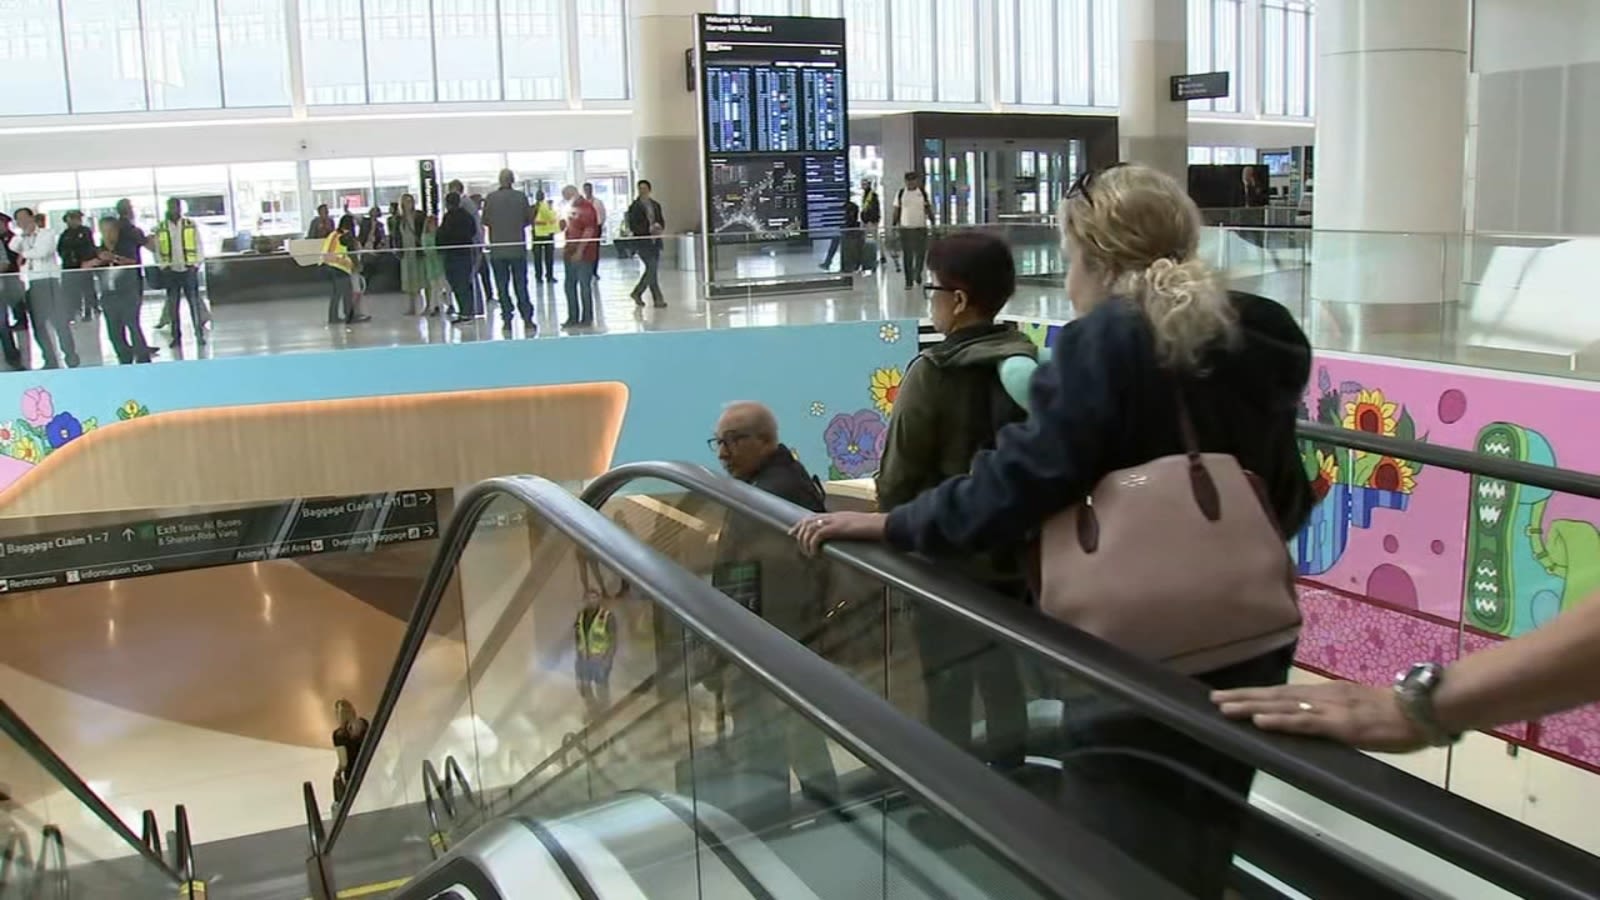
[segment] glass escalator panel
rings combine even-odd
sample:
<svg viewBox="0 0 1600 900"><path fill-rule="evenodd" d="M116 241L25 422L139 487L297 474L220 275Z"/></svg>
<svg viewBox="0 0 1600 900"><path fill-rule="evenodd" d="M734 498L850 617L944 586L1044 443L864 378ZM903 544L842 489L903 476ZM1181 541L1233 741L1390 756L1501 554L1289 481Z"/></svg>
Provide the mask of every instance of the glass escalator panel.
<svg viewBox="0 0 1600 900"><path fill-rule="evenodd" d="M370 763L346 818L330 836L332 866L340 886L425 870L415 884L444 884L442 872L467 858L509 882L584 885L575 896L666 898L1005 898L1105 896L1082 883L1043 891L957 821L900 788L899 774L844 747L739 661L698 636L637 585L517 499L494 500L479 516L388 721L375 724ZM701 522L693 503L658 506L616 505L612 522L670 547L689 570L720 579L714 552L719 522Z"/></svg>
<svg viewBox="0 0 1600 900"><path fill-rule="evenodd" d="M1143 865L1197 898L1229 895L1309 897L1517 896L1432 853L1401 839L1153 719L1043 656L1000 643L943 608L831 556L808 560L778 525L714 499L709 492L642 473L602 502L601 510L657 550L688 567L910 715L1053 806L1062 816L1103 837ZM1287 651L1212 676L1214 686L1244 686L1280 681L1291 666ZM791 744L795 761L812 758ZM1026 603L1019 587L1010 592L1018 605ZM1356 839L1332 840L1329 832Z"/></svg>
<svg viewBox="0 0 1600 900"><path fill-rule="evenodd" d="M0 897L36 898L42 900L107 897L169 900L176 895L178 882L174 872L145 849L121 820L70 773L4 703L0 703Z"/></svg>

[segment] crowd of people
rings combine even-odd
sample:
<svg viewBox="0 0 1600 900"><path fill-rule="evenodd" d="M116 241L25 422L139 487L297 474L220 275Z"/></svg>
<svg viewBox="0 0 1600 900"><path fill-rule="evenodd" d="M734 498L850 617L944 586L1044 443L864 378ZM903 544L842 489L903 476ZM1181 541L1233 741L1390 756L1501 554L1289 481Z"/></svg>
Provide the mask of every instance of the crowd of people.
<svg viewBox="0 0 1600 900"><path fill-rule="evenodd" d="M119 364L149 363L159 352L145 336L140 315L147 280L152 280L167 293L157 330L170 330L170 349L182 347L183 333L179 302L187 301L195 342L201 347L207 343L212 314L200 291L199 275L204 256L198 225L184 213L181 200L171 198L164 217L149 234L138 225L134 206L128 198L117 202L115 215L106 215L90 225L81 210L68 210L61 217L65 227L52 228L47 214L25 207L0 216L0 353L11 370L27 368L15 333L31 330L43 368L77 367L81 361L72 325L101 318Z"/></svg>
<svg viewBox="0 0 1600 900"><path fill-rule="evenodd" d="M478 323L496 305L503 330L508 336L519 318L528 337L538 332L537 310L530 283L542 286L563 282L567 309L563 330L594 327L596 282L607 211L591 183L563 187L558 204L540 189L531 197L517 185L512 170L500 171L496 189L487 195L470 192L460 179L447 183L441 216L419 210L415 195L408 193L392 204L386 217L375 206L361 219L347 211L335 222L326 204L319 206L305 237L322 241L322 262L330 282L329 323L351 325L371 320L360 308L366 285L384 257L398 258L400 292L406 300L406 314L449 318L454 325ZM646 292L657 310L667 306L658 276L666 218L648 180L641 180L627 212L623 249L640 260L644 269L630 296L642 309ZM562 237L560 280L555 266L558 234Z"/></svg>

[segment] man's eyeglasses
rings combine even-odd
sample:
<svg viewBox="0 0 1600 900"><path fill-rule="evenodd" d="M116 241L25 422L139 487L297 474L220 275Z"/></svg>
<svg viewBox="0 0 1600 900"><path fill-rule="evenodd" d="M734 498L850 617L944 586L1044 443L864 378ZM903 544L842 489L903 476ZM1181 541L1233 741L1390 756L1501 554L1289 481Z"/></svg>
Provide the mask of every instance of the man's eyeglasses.
<svg viewBox="0 0 1600 900"><path fill-rule="evenodd" d="M1123 161L1100 169L1087 169L1074 179L1063 199L1070 200L1082 197L1090 207L1094 205L1090 190L1097 177L1106 172L1129 165Z"/></svg>
<svg viewBox="0 0 1600 900"><path fill-rule="evenodd" d="M953 287L931 283L923 283L922 288L924 294L931 297L933 294L941 292L953 293L960 289Z"/></svg>
<svg viewBox="0 0 1600 900"><path fill-rule="evenodd" d="M733 432L725 435L713 436L707 440L708 449L714 452L720 451L724 447L731 448L743 440L751 436L744 433Z"/></svg>

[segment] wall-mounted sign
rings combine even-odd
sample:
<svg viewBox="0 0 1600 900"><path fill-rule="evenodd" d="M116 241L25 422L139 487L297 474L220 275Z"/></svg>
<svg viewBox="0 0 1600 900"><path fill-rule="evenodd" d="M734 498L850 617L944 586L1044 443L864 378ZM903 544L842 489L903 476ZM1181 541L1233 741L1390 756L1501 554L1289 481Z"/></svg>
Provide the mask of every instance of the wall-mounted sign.
<svg viewBox="0 0 1600 900"><path fill-rule="evenodd" d="M421 196L419 206L424 213L430 215L440 215L442 206L439 180L435 161L431 159L423 159L418 161L418 166Z"/></svg>
<svg viewBox="0 0 1600 900"><path fill-rule="evenodd" d="M1207 73L1172 76L1170 80L1171 101L1178 102L1206 99L1224 98L1230 95L1230 72L1213 72Z"/></svg>
<svg viewBox="0 0 1600 900"><path fill-rule="evenodd" d="M282 503L181 516L140 520L89 528L0 539L0 594L240 563L343 552L369 552L389 544L431 540L438 536L436 497L432 490L412 490L377 494L291 500Z"/></svg>

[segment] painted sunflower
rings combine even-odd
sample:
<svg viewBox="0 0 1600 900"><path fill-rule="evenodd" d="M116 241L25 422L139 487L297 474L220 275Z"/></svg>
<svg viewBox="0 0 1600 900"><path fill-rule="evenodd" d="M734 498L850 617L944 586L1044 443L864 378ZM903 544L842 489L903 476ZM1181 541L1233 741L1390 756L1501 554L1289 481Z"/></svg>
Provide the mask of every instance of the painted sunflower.
<svg viewBox="0 0 1600 900"><path fill-rule="evenodd" d="M884 368L873 371L870 381L870 395L875 406L883 415L888 416L893 408L901 385L903 374L899 368Z"/></svg>
<svg viewBox="0 0 1600 900"><path fill-rule="evenodd" d="M1342 423L1344 428L1389 436L1395 435L1398 422L1398 405L1386 400L1381 390L1371 390L1361 389L1355 400L1347 403Z"/></svg>
<svg viewBox="0 0 1600 900"><path fill-rule="evenodd" d="M1415 470L1409 461L1386 456L1380 459L1368 479L1368 486L1377 489L1408 494L1413 492L1416 485Z"/></svg>

